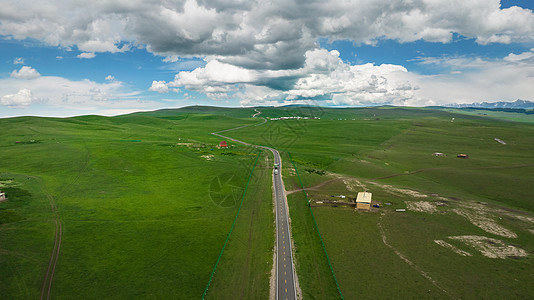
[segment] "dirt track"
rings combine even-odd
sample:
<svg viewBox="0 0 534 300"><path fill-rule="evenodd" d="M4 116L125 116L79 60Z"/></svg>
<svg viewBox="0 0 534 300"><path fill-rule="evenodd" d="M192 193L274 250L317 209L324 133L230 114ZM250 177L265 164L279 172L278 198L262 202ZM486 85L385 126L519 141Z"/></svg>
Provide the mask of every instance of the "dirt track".
<svg viewBox="0 0 534 300"><path fill-rule="evenodd" d="M420 274L438 289L451 298L455 298L434 279L426 272L424 271L418 266L410 260L398 250L390 244L388 243L385 231L382 225L382 218L384 215L382 214L377 224L379 230L383 241L384 245L391 249L399 258L409 265L409 266Z"/></svg>
<svg viewBox="0 0 534 300"><path fill-rule="evenodd" d="M336 179L331 179L323 182L311 187L305 188L307 190L317 190L322 187L334 181L341 180L341 178L334 178ZM298 192L302 191L304 189L294 189L296 190L286 191L286 195L289 195Z"/></svg>
<svg viewBox="0 0 534 300"><path fill-rule="evenodd" d="M54 199L48 192L46 192L50 205L52 211L54 215L55 221L55 229L54 246L50 258L49 263L43 282L40 299L44 299L46 293L46 299L50 299L50 294L54 275L59 255L61 245L62 233L62 225Z"/></svg>

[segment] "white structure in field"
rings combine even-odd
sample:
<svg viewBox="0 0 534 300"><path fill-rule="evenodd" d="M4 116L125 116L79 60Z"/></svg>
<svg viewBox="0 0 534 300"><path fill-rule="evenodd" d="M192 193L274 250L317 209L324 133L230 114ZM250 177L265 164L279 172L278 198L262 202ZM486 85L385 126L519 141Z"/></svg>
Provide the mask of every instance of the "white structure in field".
<svg viewBox="0 0 534 300"><path fill-rule="evenodd" d="M371 206L372 198L372 193L368 192L358 192L358 193L356 201L356 209L369 210L370 210Z"/></svg>

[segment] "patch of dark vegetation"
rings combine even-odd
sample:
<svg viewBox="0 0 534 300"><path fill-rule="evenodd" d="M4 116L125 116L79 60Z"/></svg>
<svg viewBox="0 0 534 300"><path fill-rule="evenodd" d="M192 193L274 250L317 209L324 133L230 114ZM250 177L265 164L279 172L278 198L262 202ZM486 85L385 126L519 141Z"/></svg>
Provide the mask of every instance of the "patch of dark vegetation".
<svg viewBox="0 0 534 300"><path fill-rule="evenodd" d="M326 174L326 171L325 170L321 170L309 168L305 168L304 170L309 173L314 173L319 175L322 176Z"/></svg>
<svg viewBox="0 0 534 300"><path fill-rule="evenodd" d="M521 113L529 115L530 114L534 114L534 109L513 108L483 108L473 107L469 107L465 109L480 110L484 111L484 110L508 112L515 113Z"/></svg>
<svg viewBox="0 0 534 300"><path fill-rule="evenodd" d="M198 211L202 209L202 206L194 206L196 207L192 207L186 208L186 211L191 212Z"/></svg>
<svg viewBox="0 0 534 300"><path fill-rule="evenodd" d="M220 155L235 156L241 156L252 155L254 156L258 154L256 153L252 153L237 151L226 151L219 154L222 154Z"/></svg>
<svg viewBox="0 0 534 300"><path fill-rule="evenodd" d="M0 224L4 224L16 222L23 220L24 220L24 217L23 217L16 212L15 210L11 209L0 208Z"/></svg>
<svg viewBox="0 0 534 300"><path fill-rule="evenodd" d="M320 164L313 162L300 160L300 159L293 158L293 161L298 164L303 165L305 165L316 168L320 168L321 166Z"/></svg>
<svg viewBox="0 0 534 300"><path fill-rule="evenodd" d="M27 200L31 198L31 194L29 191L15 187L6 187L1 190L6 194L6 197L11 201L23 200Z"/></svg>

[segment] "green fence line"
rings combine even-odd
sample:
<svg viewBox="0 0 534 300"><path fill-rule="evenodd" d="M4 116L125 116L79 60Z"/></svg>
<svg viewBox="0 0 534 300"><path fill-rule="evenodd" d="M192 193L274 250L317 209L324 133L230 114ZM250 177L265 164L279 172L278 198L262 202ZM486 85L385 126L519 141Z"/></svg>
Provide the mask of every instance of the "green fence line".
<svg viewBox="0 0 534 300"><path fill-rule="evenodd" d="M208 289L211 283L217 267L220 260L223 254L225 248L232 232L238 217L241 208L248 188L249 183L251 179L256 165L262 151L260 149L251 171L246 185L243 194L239 208L235 218L228 235L224 244L221 251L217 261L214 267L208 283L203 294L202 299L205 299Z"/></svg>
<svg viewBox="0 0 534 300"><path fill-rule="evenodd" d="M331 262L327 253L327 251L323 240L321 235L316 221L312 210L310 204L308 197L301 179L296 166L291 157L290 153L288 151L288 155L290 160L293 165L298 178L302 188L302 190L307 201L310 212L312 217L323 248L325 254L330 268L335 282L339 293L342 300L343 299L344 300L341 290L336 278Z"/></svg>

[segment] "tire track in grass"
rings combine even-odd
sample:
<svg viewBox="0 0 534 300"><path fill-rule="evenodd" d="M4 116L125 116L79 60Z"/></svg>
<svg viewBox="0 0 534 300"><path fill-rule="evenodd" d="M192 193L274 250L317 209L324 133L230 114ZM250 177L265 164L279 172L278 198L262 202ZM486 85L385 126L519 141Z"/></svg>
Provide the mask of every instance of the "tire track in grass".
<svg viewBox="0 0 534 300"><path fill-rule="evenodd" d="M44 276L41 290L40 299L45 299L46 294L46 299L50 299L50 294L52 283L61 245L62 235L62 225L54 198L51 194L47 188L42 188L49 202L50 207L54 217L55 226L54 245L50 257L47 269ZM43 180L39 177L36 176L26 175L28 178L32 178L37 181L40 186L44 187Z"/></svg>
<svg viewBox="0 0 534 300"><path fill-rule="evenodd" d="M62 225L57 208L56 204L52 195L48 191L46 192L50 205L51 209L54 215L55 227L54 247L53 247L48 266L43 282L41 291L40 300L45 299L45 293L46 295L46 299L50 299L51 288L56 267L59 256L59 252L61 247L62 233Z"/></svg>
<svg viewBox="0 0 534 300"><path fill-rule="evenodd" d="M426 272L424 271L399 251L390 244L387 241L386 235L382 225L382 220L383 214L382 214L377 224L380 232L383 243L389 248L402 260L406 263L413 269L426 279L437 288L450 298L455 299L451 294Z"/></svg>
<svg viewBox="0 0 534 300"><path fill-rule="evenodd" d="M45 299L45 293L47 300L50 299L51 289L57 264L59 257L62 239L62 224L57 206L53 196L51 194L48 189L44 189L54 216L55 226L55 231L54 244L45 276L44 277L41 291L40 300ZM60 194L64 194L68 189L78 182L83 172L87 171L90 158L90 150L86 147L87 152L86 152L83 164L73 181L62 190ZM41 184L43 184L41 179L37 178Z"/></svg>

